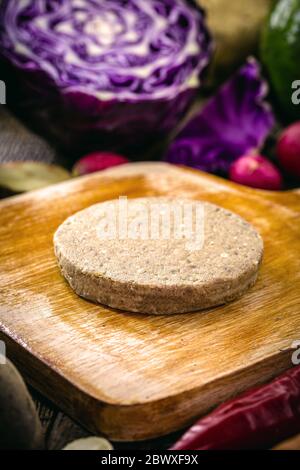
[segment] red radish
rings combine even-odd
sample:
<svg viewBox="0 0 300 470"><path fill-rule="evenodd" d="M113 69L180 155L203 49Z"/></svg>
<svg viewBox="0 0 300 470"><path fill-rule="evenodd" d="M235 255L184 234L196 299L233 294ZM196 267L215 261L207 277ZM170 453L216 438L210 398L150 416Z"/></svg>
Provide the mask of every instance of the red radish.
<svg viewBox="0 0 300 470"><path fill-rule="evenodd" d="M277 146L277 153L281 164L284 170L285 170L292 175L294 175L300 178L300 120L290 126L284 130L279 139Z"/></svg>
<svg viewBox="0 0 300 470"><path fill-rule="evenodd" d="M130 162L126 157L116 154L108 152L93 152L83 157L74 165L73 169L73 173L75 176L79 176L95 172L104 170L111 167L123 164Z"/></svg>
<svg viewBox="0 0 300 470"><path fill-rule="evenodd" d="M255 188L270 190L278 190L282 189L283 181L279 171L271 162L261 155L254 155L250 154L241 157L232 164L230 168L230 179L237 183Z"/></svg>

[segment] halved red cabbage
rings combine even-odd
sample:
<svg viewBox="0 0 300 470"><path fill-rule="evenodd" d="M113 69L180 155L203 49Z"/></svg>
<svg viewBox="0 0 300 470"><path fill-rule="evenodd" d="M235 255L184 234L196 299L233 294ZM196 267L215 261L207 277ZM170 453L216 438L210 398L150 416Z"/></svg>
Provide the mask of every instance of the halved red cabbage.
<svg viewBox="0 0 300 470"><path fill-rule="evenodd" d="M101 133L112 133L115 140L136 142L156 133L163 134L173 129L192 101L201 82L201 75L209 61L212 47L210 37L205 25L203 11L187 0L4 0L0 8L0 47L2 56L17 70L30 89L30 98L38 98L32 107L39 110L40 119L56 130L57 134L75 143L80 138L99 138Z"/></svg>
<svg viewBox="0 0 300 470"><path fill-rule="evenodd" d="M259 63L253 58L249 58L245 65L240 68L232 78L228 80L207 103L200 112L193 117L182 130L170 146L165 158L168 162L190 166L205 171L215 173L227 173L233 161L251 151L258 151L263 146L275 123L275 118L270 106L265 100L268 90L267 84L261 77Z"/></svg>

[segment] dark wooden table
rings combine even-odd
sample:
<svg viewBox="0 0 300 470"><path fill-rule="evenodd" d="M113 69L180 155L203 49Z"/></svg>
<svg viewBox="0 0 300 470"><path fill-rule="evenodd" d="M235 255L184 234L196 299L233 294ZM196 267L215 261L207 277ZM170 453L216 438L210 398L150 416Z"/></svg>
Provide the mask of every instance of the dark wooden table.
<svg viewBox="0 0 300 470"><path fill-rule="evenodd" d="M29 389L33 397L38 410L45 434L45 441L46 449L51 450L57 450L62 448L68 443L76 439L89 436L90 433L70 418L60 410L52 403L48 400L40 395L35 390ZM115 449L125 450L132 449L143 449L147 450L162 449L167 449L172 445L183 432L181 432L174 434L154 440L139 442L124 442L112 443Z"/></svg>

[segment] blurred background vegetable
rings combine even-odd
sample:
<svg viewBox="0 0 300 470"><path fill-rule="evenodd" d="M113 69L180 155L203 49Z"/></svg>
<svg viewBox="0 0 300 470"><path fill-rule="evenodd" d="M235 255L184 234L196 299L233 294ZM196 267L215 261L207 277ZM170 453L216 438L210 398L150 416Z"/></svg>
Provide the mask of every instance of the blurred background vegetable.
<svg viewBox="0 0 300 470"><path fill-rule="evenodd" d="M268 72L276 103L280 106L281 119L292 121L300 118L300 106L295 105L292 101L293 90L292 85L295 81L300 79L300 0L280 0L275 2L273 10L263 32L261 52L262 60Z"/></svg>
<svg viewBox="0 0 300 470"><path fill-rule="evenodd" d="M262 79L258 62L252 58L229 79L210 99L200 112L193 117L180 132L171 144L166 154L166 161L173 163L188 165L201 170L227 175L232 162L245 153L261 149L265 141L275 124L275 118L271 108L265 101L267 90L266 82Z"/></svg>
<svg viewBox="0 0 300 470"><path fill-rule="evenodd" d="M254 53L258 48L259 41L262 27L269 13L273 0L259 0L254 3L253 0L197 0L197 3L206 9L208 26L215 41L216 49L214 56L210 75L214 82L220 82L229 76L237 67L241 65L248 56Z"/></svg>
<svg viewBox="0 0 300 470"><path fill-rule="evenodd" d="M279 170L271 162L261 155L250 154L241 157L231 165L229 174L231 180L237 183L251 187L268 190L281 190L283 186L283 181Z"/></svg>
<svg viewBox="0 0 300 470"><path fill-rule="evenodd" d="M42 188L52 184L64 181L70 178L71 176L69 172L63 168L56 165L52 165L40 162L25 161L23 162L11 162L0 164L0 189L10 192L14 194Z"/></svg>
<svg viewBox="0 0 300 470"><path fill-rule="evenodd" d="M94 152L81 158L74 166L72 172L74 176L79 176L95 172L104 170L111 167L121 165L130 161L125 157L114 153L106 152Z"/></svg>
<svg viewBox="0 0 300 470"><path fill-rule="evenodd" d="M98 437L94 436L90 436L90 437L83 438L75 440L68 444L62 449L65 450L87 450L91 451L93 450L97 451L102 450L113 450L113 447L108 440Z"/></svg>
<svg viewBox="0 0 300 470"><path fill-rule="evenodd" d="M33 402L22 378L12 363L6 359L6 363L0 365L0 449L38 449L43 447L44 438L40 421Z"/></svg>
<svg viewBox="0 0 300 470"><path fill-rule="evenodd" d="M277 154L280 162L284 170L291 175L296 176L300 184L300 121L293 124L283 131L280 136L278 141L277 148Z"/></svg>

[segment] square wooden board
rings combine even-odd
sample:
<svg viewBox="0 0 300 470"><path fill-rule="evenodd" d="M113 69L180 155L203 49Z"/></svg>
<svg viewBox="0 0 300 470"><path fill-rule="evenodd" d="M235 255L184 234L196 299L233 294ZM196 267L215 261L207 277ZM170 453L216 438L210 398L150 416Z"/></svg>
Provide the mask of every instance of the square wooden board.
<svg viewBox="0 0 300 470"><path fill-rule="evenodd" d="M153 438L182 428L226 399L256 384L265 382L291 366L292 343L300 338L300 192L273 193L248 189L203 173L160 163L144 163L127 165L1 201L0 207L0 314L1 338L6 341L9 355L20 368L30 383L91 431L102 433L115 440L133 440ZM120 312L88 302L75 294L61 276L53 251L52 235L66 217L94 203L121 196L132 197L160 195L181 196L210 201L240 214L260 231L265 243L265 255L258 282L249 292L236 302L200 313L158 317Z"/></svg>

